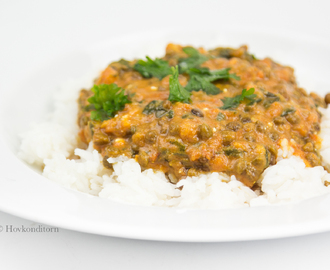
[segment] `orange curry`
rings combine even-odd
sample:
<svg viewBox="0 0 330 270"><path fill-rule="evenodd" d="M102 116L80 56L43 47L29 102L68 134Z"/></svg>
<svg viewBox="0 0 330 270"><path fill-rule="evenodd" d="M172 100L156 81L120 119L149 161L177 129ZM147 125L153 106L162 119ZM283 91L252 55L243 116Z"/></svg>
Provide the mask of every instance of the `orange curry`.
<svg viewBox="0 0 330 270"><path fill-rule="evenodd" d="M87 144L93 140L94 147L104 156L104 167L111 167L106 158L122 155L135 159L144 170L150 168L163 171L171 182L175 183L183 178L209 172L222 172L233 175L247 186L252 187L266 168L276 163L278 150L282 139L287 139L297 155L303 159L307 166L316 166L321 164L321 158L318 152L320 141L318 134L320 130L320 115L317 110L318 105L324 107L324 101L314 93L308 94L296 84L293 68L279 65L268 58L258 59L247 52L247 47L243 46L237 49L225 48L217 48L209 51L199 48L199 53L209 58L199 66L215 70L230 68L230 73L239 76L240 81L232 78L215 80L213 84L220 90L218 95L210 95L198 89L192 91L189 103L175 102L168 101L170 74L161 79L154 77L146 78L134 69L135 61L130 62L122 60L110 64L95 81L95 85L114 83L123 88L130 99L131 103L126 104L123 110L117 112L114 117L100 121L91 120L91 112L85 109L89 104L87 99L94 94L89 90L81 90L79 100L80 109L78 119L81 141ZM223 109L223 98L237 96L245 89L254 88L255 99L253 103L245 99L234 109ZM169 44L166 49L166 55L161 59L167 61L170 66L176 66L179 60L188 57L180 45ZM189 82L189 73L179 74L179 82L184 87Z"/></svg>

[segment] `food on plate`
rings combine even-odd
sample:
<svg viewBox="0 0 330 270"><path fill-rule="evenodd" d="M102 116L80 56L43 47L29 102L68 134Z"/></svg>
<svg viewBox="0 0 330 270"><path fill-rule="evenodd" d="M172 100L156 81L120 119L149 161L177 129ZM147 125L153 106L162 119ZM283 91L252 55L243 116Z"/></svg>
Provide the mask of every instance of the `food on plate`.
<svg viewBox="0 0 330 270"><path fill-rule="evenodd" d="M41 153L31 149L33 144L26 134L19 155L28 162L45 164L43 175L67 186L99 196L138 204L211 208L220 208L292 201L327 193L330 176L325 169L329 160L328 145L321 141L327 136L330 114L326 106L330 101L329 96L322 98L313 92L309 94L302 88L298 86L291 67L280 65L269 58L259 59L249 53L246 45L238 48L217 48L208 51L202 48L168 44L164 58L149 58L130 61L122 59L109 65L95 80L93 86L80 91L78 102L78 127L69 131L60 126L44 127L44 130L54 128L51 136L60 131L59 137L52 140L56 154ZM73 142L72 132L79 133L78 142ZM82 148L72 151L78 145ZM36 157L30 154L34 151Z"/></svg>
<svg viewBox="0 0 330 270"><path fill-rule="evenodd" d="M296 155L300 157L310 167L321 165L319 132L320 128L320 115L317 110L319 106L324 107L325 103L319 96L313 93L309 95L301 88L297 86L292 68L279 65L268 58L259 60L249 54L244 46L237 49L218 48L210 51L168 44L165 57L130 62L123 60L110 64L96 80L93 89L81 91L79 100L80 108L79 113L80 139L87 144L93 141L94 147L104 156L104 164L108 167L107 158L123 155L135 159L144 170L149 168L164 171L172 183L176 183L181 179L207 172L221 172L232 175L249 187L253 186L267 166L275 165L281 140L291 141Z"/></svg>

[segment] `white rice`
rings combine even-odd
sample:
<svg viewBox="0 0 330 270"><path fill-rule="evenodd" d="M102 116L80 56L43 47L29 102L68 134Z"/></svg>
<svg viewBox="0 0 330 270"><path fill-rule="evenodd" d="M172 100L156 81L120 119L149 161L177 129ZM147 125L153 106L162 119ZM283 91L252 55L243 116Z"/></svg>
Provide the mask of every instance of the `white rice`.
<svg viewBox="0 0 330 270"><path fill-rule="evenodd" d="M75 148L77 140L75 134L70 129L66 128L62 125L54 122L46 122L42 123L33 125L32 129L22 134L22 138L23 138L18 155L23 160L32 165L42 166L44 164L44 160L47 159L54 158L55 155L59 153L65 158L69 157Z"/></svg>
<svg viewBox="0 0 330 270"><path fill-rule="evenodd" d="M76 99L81 88L89 85L84 79L76 84L72 82L58 92L55 98L55 111L49 117L47 122L35 125L28 131L22 134L22 142L18 156L28 163L44 167L42 174L46 177L68 188L120 202L148 206L158 206L188 208L231 208L295 202L330 192L330 187L325 187L325 181L330 182L330 174L320 166L306 169L305 163L298 157L294 156L293 141L289 142L285 139L280 142L281 148L278 152L277 164L266 169L261 178L261 191L254 191L243 184L234 177L221 173L209 173L194 177L188 177L175 185L170 183L166 178L163 172L150 170L142 171L140 165L133 159L129 159L125 157L109 158L108 162L113 164L113 171L103 167L101 155L90 145L87 150L78 149L76 143L76 135L78 131L76 120L78 111ZM330 164L330 109L319 109L323 115L320 135L323 140L321 154L325 163ZM73 160L66 159L73 153L81 158Z"/></svg>

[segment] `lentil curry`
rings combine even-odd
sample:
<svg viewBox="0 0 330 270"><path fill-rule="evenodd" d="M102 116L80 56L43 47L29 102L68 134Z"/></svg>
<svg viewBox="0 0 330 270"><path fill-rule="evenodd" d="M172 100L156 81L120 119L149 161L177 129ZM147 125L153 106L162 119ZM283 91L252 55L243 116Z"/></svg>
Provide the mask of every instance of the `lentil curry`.
<svg viewBox="0 0 330 270"><path fill-rule="evenodd" d="M305 90L297 86L293 68L276 63L269 58L259 59L248 53L246 45L237 49L219 48L207 51L202 48L196 49L173 44L168 44L164 58L158 59L137 60L130 62L122 60L110 64L95 81L94 88L80 91L78 123L80 127L79 138L86 144L93 141L94 146L104 157L104 167L110 167L107 158L122 155L136 159L143 169L151 168L165 172L172 184L183 178L209 172L222 172L232 175L249 187L253 187L265 168L276 163L277 155L281 140L287 139L294 150L295 155L301 157L307 166L316 166L321 164L321 158L318 152L321 142L318 136L320 129L320 115L317 110L318 106L325 107L323 99L313 93L307 94ZM107 87L110 89L108 93L108 100L104 101L106 94L100 90ZM95 99L102 100L102 92L104 103L100 105Z"/></svg>

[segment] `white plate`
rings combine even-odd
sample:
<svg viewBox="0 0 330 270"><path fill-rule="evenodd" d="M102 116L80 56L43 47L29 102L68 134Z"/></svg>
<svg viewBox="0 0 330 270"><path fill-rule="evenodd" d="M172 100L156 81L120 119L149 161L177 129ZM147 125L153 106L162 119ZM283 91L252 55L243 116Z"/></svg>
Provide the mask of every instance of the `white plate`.
<svg viewBox="0 0 330 270"><path fill-rule="evenodd" d="M132 206L118 203L66 189L46 179L21 161L16 157L19 141L17 134L27 128L29 122L41 119L41 115L51 108L50 94L70 77L76 78L89 73L97 68L101 70L109 63L122 57L129 59L138 57L163 55L166 43L173 42L207 47L249 45L250 51L258 57L270 56L278 62L295 67L297 76L301 86L324 95L330 86L326 79L330 73L330 45L322 41L310 40L258 33L230 31L226 32L192 32L178 31L176 32L146 33L123 37L110 42L83 49L68 52L40 70L35 70L34 75L23 81L13 82L11 89L1 89L0 114L0 159L1 165L0 188L0 210L38 222L64 228L98 234L139 239L174 241L232 241L275 238L308 234L330 230L330 196L322 196L294 204L251 208L222 210L185 210Z"/></svg>

